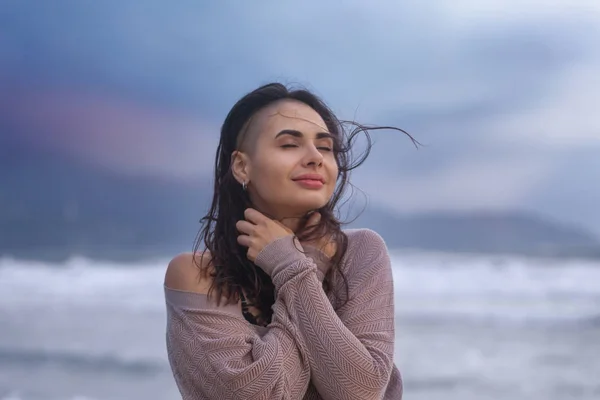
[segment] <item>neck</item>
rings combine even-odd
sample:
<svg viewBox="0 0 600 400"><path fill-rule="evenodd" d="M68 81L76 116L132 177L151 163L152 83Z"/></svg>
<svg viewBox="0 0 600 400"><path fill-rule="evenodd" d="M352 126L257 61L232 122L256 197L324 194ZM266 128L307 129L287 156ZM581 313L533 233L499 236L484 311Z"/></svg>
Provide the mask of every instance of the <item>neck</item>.
<svg viewBox="0 0 600 400"><path fill-rule="evenodd" d="M305 218L304 214L303 216L295 217L290 217L279 219L277 220L295 233L297 233L300 226L301 226L301 221L302 223Z"/></svg>
<svg viewBox="0 0 600 400"><path fill-rule="evenodd" d="M290 210L280 210L282 211L269 210L262 207L255 207L255 208L269 218L280 222L295 233L298 231L306 220L308 211L298 212L290 212Z"/></svg>

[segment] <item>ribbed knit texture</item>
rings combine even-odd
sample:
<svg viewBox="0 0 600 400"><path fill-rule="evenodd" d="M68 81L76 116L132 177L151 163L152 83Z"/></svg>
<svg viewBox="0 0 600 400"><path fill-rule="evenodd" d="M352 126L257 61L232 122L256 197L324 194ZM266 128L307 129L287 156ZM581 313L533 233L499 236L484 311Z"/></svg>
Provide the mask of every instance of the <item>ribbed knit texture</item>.
<svg viewBox="0 0 600 400"><path fill-rule="evenodd" d="M349 282L349 300L344 306L322 289L322 257L305 252L291 236L279 239L265 247L254 263L271 272L276 294L272 322L266 327L251 326L243 317L239 305L217 305L205 295L165 288L167 311L167 346L169 361L183 400L193 400L356 399L402 399L402 382L399 370L393 363L394 345L394 300L391 264L385 244L380 235L370 230L346 230L350 244L341 266ZM345 297L345 287L341 279L334 279L334 291Z"/></svg>

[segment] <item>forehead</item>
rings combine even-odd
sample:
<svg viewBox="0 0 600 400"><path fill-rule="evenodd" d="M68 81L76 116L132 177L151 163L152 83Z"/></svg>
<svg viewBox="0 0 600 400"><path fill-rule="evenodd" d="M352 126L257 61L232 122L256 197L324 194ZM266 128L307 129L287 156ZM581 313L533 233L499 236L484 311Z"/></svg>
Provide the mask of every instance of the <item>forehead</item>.
<svg viewBox="0 0 600 400"><path fill-rule="evenodd" d="M305 134L309 134L312 132L328 132L328 129L324 121L318 113L309 106L301 102L292 100L283 100L272 104L259 111L255 116L254 127L259 133L268 134L275 134L284 129L293 129L298 130Z"/></svg>

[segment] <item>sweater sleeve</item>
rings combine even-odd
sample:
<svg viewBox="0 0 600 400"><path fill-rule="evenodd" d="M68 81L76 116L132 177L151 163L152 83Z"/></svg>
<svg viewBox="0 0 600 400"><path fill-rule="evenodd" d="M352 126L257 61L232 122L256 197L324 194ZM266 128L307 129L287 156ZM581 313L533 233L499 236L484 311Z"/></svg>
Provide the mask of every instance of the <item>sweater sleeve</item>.
<svg viewBox="0 0 600 400"><path fill-rule="evenodd" d="M167 352L172 371L183 400L218 399L224 400L303 399L310 380L310 367L293 335L289 330L290 324L287 312L281 301L274 304L273 322L259 333L244 319L237 305L215 305L203 294L175 290L164 287L167 307Z"/></svg>
<svg viewBox="0 0 600 400"><path fill-rule="evenodd" d="M354 244L353 256L348 267L348 279L350 288L349 301L336 312L324 292L316 273L299 274L299 271L315 271L314 261L302 253L292 238L283 238L269 244L257 257L256 265L269 264L273 271L272 277L278 297L290 297L288 292L300 293L288 305L289 316L306 348L312 374L312 382L323 399L384 399L393 368L394 338L394 321L393 284L390 260L383 239L373 231L364 230ZM290 280L288 276L300 276L300 279Z"/></svg>

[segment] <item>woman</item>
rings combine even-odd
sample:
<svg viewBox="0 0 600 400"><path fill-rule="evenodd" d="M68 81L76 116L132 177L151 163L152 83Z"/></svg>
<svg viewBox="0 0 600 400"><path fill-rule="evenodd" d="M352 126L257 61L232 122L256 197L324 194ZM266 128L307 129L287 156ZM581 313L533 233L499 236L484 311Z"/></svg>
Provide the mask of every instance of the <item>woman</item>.
<svg viewBox="0 0 600 400"><path fill-rule="evenodd" d="M347 135L340 122L320 99L306 90L291 91L277 83L260 87L237 102L224 121L216 157L214 196L194 253L177 255L169 264L165 278L165 293L168 313L167 347L170 364L183 399L401 399L402 381L394 362L394 298L391 265L384 242L377 233L364 229L343 231L334 213L346 186L349 171L364 161L368 151L354 164L350 159L351 145L358 133L367 131L361 125Z"/></svg>

